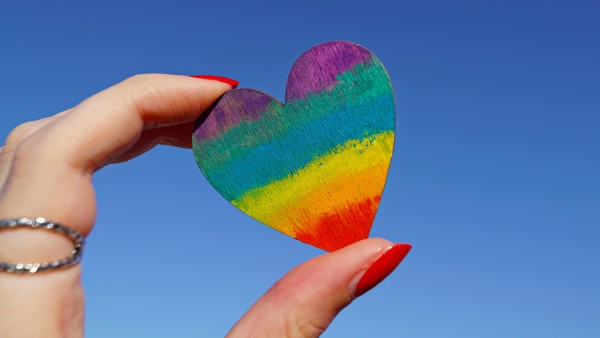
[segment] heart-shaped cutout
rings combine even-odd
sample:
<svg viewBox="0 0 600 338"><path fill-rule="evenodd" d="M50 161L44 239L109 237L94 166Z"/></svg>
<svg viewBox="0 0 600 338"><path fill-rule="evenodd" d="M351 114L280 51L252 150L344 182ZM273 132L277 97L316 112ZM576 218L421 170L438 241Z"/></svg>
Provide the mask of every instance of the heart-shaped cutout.
<svg viewBox="0 0 600 338"><path fill-rule="evenodd" d="M198 165L210 183L233 205L262 223L303 242L331 251L368 237L382 194L392 154L395 132L395 105L392 87L388 75L379 59L367 49L351 42L335 41L313 47L302 55L292 67L286 88L285 105L265 93L251 89L237 89L229 91L214 105L203 114L193 134L193 150Z"/></svg>

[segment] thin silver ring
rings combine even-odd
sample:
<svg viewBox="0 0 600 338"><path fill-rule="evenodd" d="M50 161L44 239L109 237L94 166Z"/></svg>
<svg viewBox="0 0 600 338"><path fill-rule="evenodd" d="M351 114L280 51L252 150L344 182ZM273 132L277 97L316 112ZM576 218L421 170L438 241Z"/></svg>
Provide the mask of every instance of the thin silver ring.
<svg viewBox="0 0 600 338"><path fill-rule="evenodd" d="M36 218L0 219L0 230L21 228L40 229L44 229L48 231L52 231L67 237L74 243L74 247L69 256L62 259L44 263L19 263L15 264L3 262L0 262L0 271L12 273L36 273L68 267L77 264L81 261L83 251L85 244L85 238L77 231L63 225L49 221L41 217Z"/></svg>

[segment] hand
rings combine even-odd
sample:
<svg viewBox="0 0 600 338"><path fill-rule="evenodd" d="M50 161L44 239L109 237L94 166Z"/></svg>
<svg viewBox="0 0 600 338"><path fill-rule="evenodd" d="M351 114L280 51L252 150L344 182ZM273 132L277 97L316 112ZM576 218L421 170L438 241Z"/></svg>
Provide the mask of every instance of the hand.
<svg viewBox="0 0 600 338"><path fill-rule="evenodd" d="M93 229L96 212L92 173L106 165L129 160L160 144L190 148L193 123L205 109L232 86L224 82L173 75L139 75L131 78L87 99L75 107L54 116L20 125L11 132L0 152L0 218L43 217L75 229L85 236ZM324 331L336 314L356 297L367 291L388 275L400 262L411 247L381 239L367 239L335 252L317 257L295 268L274 285L244 316L228 334L232 337L317 337ZM28 276L0 273L0 337L83 337L84 297L81 285L81 266ZM37 231L15 230L0 232L0 259L38 262L61 257L72 248L68 240Z"/></svg>

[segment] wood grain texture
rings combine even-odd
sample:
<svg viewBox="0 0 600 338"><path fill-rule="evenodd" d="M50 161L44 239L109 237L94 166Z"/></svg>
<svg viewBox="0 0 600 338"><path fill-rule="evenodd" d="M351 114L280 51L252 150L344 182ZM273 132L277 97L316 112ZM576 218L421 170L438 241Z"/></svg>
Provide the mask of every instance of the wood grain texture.
<svg viewBox="0 0 600 338"><path fill-rule="evenodd" d="M304 53L293 65L288 80L284 105L269 95L253 89L238 89L229 91L212 107L204 113L193 134L194 155L200 168L211 184L233 205L264 224L301 241L329 251L335 250L368 236L381 198L392 154L395 131L395 106L392 87L388 75L378 58L365 48L350 42L335 41L319 45Z"/></svg>

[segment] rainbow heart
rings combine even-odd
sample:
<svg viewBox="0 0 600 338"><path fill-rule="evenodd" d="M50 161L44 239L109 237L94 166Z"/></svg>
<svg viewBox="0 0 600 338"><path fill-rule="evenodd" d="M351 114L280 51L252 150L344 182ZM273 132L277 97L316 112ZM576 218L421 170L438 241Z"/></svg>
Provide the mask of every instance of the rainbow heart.
<svg viewBox="0 0 600 338"><path fill-rule="evenodd" d="M198 165L210 183L233 205L262 223L301 241L329 251L335 250L368 236L381 198L392 154L395 130L395 107L392 86L383 65L373 53L355 43L335 41L316 46L304 53L292 67L286 88L285 105L265 93L251 89L237 89L229 91L214 105L204 113L193 134L193 150Z"/></svg>

